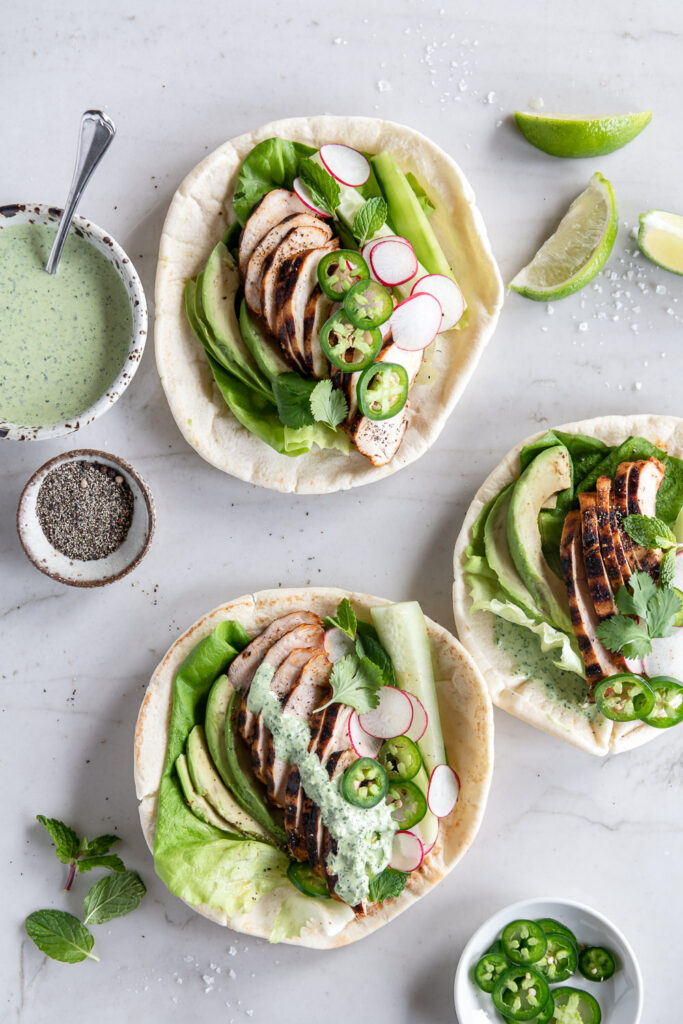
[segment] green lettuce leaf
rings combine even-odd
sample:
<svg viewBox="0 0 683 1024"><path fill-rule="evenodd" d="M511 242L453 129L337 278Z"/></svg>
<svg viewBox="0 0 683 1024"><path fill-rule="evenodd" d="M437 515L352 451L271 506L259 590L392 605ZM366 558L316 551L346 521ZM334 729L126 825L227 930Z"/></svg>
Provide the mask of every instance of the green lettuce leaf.
<svg viewBox="0 0 683 1024"><path fill-rule="evenodd" d="M298 175L301 162L316 152L315 148L280 138L270 138L256 145L244 160L239 170L233 196L233 207L238 220L243 227L255 204L268 192L278 187L291 189L294 178Z"/></svg>
<svg viewBox="0 0 683 1024"><path fill-rule="evenodd" d="M292 892L284 900L275 921L268 941L275 943L299 936L305 926L317 926L329 934L336 934L354 918L353 909L338 900L321 900L313 899L297 892L292 885Z"/></svg>

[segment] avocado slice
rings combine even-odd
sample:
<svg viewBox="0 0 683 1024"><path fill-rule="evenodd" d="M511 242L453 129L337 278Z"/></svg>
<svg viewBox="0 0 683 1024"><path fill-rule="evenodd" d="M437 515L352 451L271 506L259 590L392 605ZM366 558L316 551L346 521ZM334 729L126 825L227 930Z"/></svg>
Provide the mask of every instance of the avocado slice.
<svg viewBox="0 0 683 1024"><path fill-rule="evenodd" d="M535 618L544 615L521 578L511 555L507 537L507 518L514 485L509 485L497 497L486 519L484 530L484 541L486 557L491 568L497 575L501 586L506 595L519 605L531 616Z"/></svg>
<svg viewBox="0 0 683 1024"><path fill-rule="evenodd" d="M244 811L221 780L212 761L207 744L203 727L199 724L193 728L188 737L186 747L186 755L187 765L192 783L197 794L206 800L222 819L228 822L233 828L249 837L273 843L271 837L262 826Z"/></svg>
<svg viewBox="0 0 683 1024"><path fill-rule="evenodd" d="M240 743L237 731L237 719L241 695L239 691L233 691L229 701L225 721L225 747L230 772L233 779L233 794L242 807L261 825L268 831L278 844L286 847L286 834L281 822L274 817L266 801L265 792L253 775L250 762L243 744Z"/></svg>
<svg viewBox="0 0 683 1024"><path fill-rule="evenodd" d="M291 368L284 359L277 344L265 335L250 312L244 299L241 300L239 316L239 326L242 338L247 347L261 370L270 381L274 381L282 373L290 372Z"/></svg>
<svg viewBox="0 0 683 1024"><path fill-rule="evenodd" d="M175 765L178 777L185 800L193 814L204 823L211 825L227 833L234 838L241 838L235 832L233 826L219 814L215 810L201 795L196 792L191 779L185 754L180 754L176 760Z"/></svg>
<svg viewBox="0 0 683 1024"><path fill-rule="evenodd" d="M225 785L234 793L235 781L230 769L225 744L225 720L230 699L235 690L227 675L222 675L215 682L208 694L205 716L204 729L206 743L213 763Z"/></svg>
<svg viewBox="0 0 683 1024"><path fill-rule="evenodd" d="M563 585L552 572L543 556L541 535L538 522L541 509L553 495L570 487L572 482L571 464L567 448L561 444L540 452L526 468L512 489L506 524L507 541L512 559L522 581L536 602L555 626L571 634L572 629L566 592Z"/></svg>

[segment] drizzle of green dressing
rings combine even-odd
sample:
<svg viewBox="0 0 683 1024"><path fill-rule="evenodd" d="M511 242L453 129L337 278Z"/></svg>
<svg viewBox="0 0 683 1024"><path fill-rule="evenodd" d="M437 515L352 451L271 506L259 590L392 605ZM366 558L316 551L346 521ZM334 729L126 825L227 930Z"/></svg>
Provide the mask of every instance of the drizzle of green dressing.
<svg viewBox="0 0 683 1024"><path fill-rule="evenodd" d="M43 269L57 229L35 224L4 225L0 233L0 421L25 426L40 426L77 418L108 390L125 363L130 343L132 316L126 288L111 263L87 241L69 232L56 275L48 275Z"/></svg>
<svg viewBox="0 0 683 1024"><path fill-rule="evenodd" d="M553 664L552 655L541 650L538 640L532 633L520 626L495 616L493 627L494 638L497 645L511 657L517 670L544 691L547 697L559 706L579 713L591 721L596 715L595 705L587 704L588 691L586 684L577 674L561 670Z"/></svg>
<svg viewBox="0 0 683 1024"><path fill-rule="evenodd" d="M247 696L247 706L253 714L262 714L264 723L273 735L275 753L278 758L298 767L304 792L320 808L322 820L337 844L337 851L328 858L327 864L337 877L336 893L347 904L354 906L368 897L369 878L380 872L388 865L396 826L385 800L369 810L352 806L340 793L340 779L330 780L327 771L316 754L308 751L312 731L307 722L292 715L283 713L280 701L269 689L275 668L263 662L255 674Z"/></svg>

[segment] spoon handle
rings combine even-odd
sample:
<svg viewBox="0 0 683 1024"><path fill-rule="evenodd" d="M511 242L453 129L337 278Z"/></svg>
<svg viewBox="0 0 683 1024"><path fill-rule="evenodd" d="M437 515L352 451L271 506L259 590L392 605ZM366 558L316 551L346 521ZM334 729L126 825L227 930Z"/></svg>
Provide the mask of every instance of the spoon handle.
<svg viewBox="0 0 683 1024"><path fill-rule="evenodd" d="M62 251L72 219L83 192L95 170L114 137L116 129L111 119L100 110L89 110L82 113L76 161L71 186L49 257L45 267L47 273L52 274L56 272Z"/></svg>

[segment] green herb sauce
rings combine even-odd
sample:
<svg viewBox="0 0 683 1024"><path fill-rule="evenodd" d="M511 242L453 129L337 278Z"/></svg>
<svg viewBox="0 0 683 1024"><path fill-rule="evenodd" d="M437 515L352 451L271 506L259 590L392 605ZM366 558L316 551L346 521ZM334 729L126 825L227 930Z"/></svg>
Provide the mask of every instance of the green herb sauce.
<svg viewBox="0 0 683 1024"><path fill-rule="evenodd" d="M337 851L328 858L327 864L337 877L336 893L349 905L354 906L368 897L370 876L378 874L388 865L396 826L385 800L372 809L355 808L340 794L340 779L331 780L317 755L308 751L311 735L309 724L295 716L284 714L279 700L269 689L275 669L264 662L256 672L247 696L247 706L253 714L262 714L265 724L273 736L275 753L278 758L298 767L304 792L320 807L322 820L337 844Z"/></svg>
<svg viewBox="0 0 683 1024"><path fill-rule="evenodd" d="M45 225L4 225L0 233L0 421L25 426L40 426L77 418L107 391L123 366L127 356L132 328L132 315L125 286L106 257L85 240L69 232L56 275L48 275L43 269L57 229Z"/></svg>

